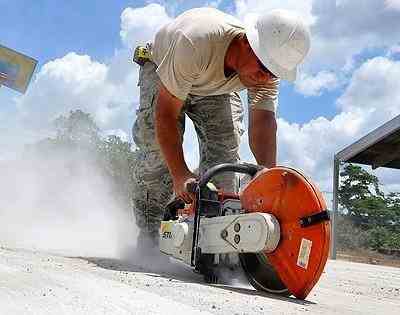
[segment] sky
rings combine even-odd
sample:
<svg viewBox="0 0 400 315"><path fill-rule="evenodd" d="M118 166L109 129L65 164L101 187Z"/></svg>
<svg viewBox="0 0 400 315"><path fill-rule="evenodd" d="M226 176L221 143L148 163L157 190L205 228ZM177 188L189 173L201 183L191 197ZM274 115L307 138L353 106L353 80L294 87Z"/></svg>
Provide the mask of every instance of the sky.
<svg viewBox="0 0 400 315"><path fill-rule="evenodd" d="M138 67L129 61L135 45L152 40L157 30L182 12L194 7L211 6L237 17L247 25L252 23L260 12L276 8L295 10L309 24L312 36L310 53L301 67L295 84L285 82L281 85L278 112L278 163L300 169L317 182L323 191L332 191L332 164L333 154L400 113L400 36L400 0L263 0L121 1L49 1L0 0L0 44L21 52L39 61L27 93L22 95L4 88L0 89L0 159L11 159L22 150L25 144L34 142L50 134L52 119L78 108L90 113L105 134L116 134L131 142L131 128L136 115L139 91L137 85ZM189 123L185 136L185 155L189 165L194 169L198 161L198 151L195 133ZM399 171L378 169L376 173L391 190L399 190ZM240 153L244 161L255 161L248 147L247 132L243 135Z"/></svg>

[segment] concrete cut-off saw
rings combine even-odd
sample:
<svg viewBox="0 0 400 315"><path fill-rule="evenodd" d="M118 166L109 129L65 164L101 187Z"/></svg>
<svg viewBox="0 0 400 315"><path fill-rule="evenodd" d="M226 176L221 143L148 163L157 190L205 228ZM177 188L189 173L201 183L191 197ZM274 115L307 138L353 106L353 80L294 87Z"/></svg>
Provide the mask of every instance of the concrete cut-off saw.
<svg viewBox="0 0 400 315"><path fill-rule="evenodd" d="M230 257L236 257L248 279L254 289L287 296L291 294L300 299L305 299L320 278L328 258L330 242L330 222L325 201L315 184L295 169L284 167L264 168L250 164L221 164L210 169L201 176L198 182L189 186L188 190L196 196L192 204L188 205L181 200L176 199L168 204L160 228L160 251L193 267L195 271L202 274L207 283L218 283L218 267ZM235 172L249 175L251 179L238 194L215 189L211 179L224 172Z"/></svg>

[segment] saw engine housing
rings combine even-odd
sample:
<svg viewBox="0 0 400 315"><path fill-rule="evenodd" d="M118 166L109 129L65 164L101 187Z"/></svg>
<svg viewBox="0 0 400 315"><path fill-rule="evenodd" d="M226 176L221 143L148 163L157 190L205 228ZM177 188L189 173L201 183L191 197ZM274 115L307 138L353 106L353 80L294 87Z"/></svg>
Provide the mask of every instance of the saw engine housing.
<svg viewBox="0 0 400 315"><path fill-rule="evenodd" d="M201 219L200 226L198 233L198 246L201 250L202 254L221 254L238 253L271 252L275 250L278 244L280 236L280 230L278 221L273 215L264 213L252 213L248 214L234 214ZM181 217L177 220L171 221L163 221L161 225L160 246L160 251L186 263L191 265L191 258L194 227L194 217ZM228 200L222 203L222 209L226 209L226 202L231 207L234 202L240 207L240 200Z"/></svg>
<svg viewBox="0 0 400 315"><path fill-rule="evenodd" d="M279 167L265 169L249 164L223 164L212 168L202 176L198 183L188 188L197 195L192 205L185 205L181 200L176 200L168 205L160 229L160 251L194 267L195 271L203 274L207 282L216 282L216 269L222 257L233 254L239 257L240 263L250 282L256 289L274 293L287 295L292 294L304 300L318 280L328 259L330 236L330 224L325 202L321 194L313 183L299 172L291 168ZM245 173L252 177L239 194L217 190L210 182L215 175L227 171Z"/></svg>

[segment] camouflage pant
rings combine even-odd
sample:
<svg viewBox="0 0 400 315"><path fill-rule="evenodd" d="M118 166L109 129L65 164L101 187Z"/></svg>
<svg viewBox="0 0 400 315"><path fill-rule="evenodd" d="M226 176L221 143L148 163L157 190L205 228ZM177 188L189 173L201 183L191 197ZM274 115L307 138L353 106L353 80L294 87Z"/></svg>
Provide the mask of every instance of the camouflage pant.
<svg viewBox="0 0 400 315"><path fill-rule="evenodd" d="M140 70L139 80L140 92L140 105L137 111L137 117L133 127L133 138L138 149L138 159L134 172L133 203L136 221L139 228L156 237L165 206L172 196L172 180L167 167L164 161L155 135L154 116L154 109L157 99L158 86L160 81L155 71L157 66L148 61ZM185 125L185 114L191 119L195 127L199 142L200 162L199 169L200 175L212 166L222 163L234 163L239 161L238 150L241 136L243 132L242 126L243 112L241 101L237 93L205 97L190 95L185 102L180 119L181 136L183 137ZM216 185L232 192L235 188L235 174L223 174L213 181Z"/></svg>

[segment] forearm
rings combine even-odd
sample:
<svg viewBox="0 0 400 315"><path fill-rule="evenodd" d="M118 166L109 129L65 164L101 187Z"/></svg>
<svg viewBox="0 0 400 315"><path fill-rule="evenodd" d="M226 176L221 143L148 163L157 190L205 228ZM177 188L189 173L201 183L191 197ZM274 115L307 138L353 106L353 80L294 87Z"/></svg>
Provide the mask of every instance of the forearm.
<svg viewBox="0 0 400 315"><path fill-rule="evenodd" d="M276 140L271 137L265 137L262 135L259 137L257 137L250 142L250 146L253 154L257 162L257 164L262 165L269 168L276 166Z"/></svg>
<svg viewBox="0 0 400 315"><path fill-rule="evenodd" d="M256 110L252 109L254 110L250 110L250 117L249 140L250 147L253 154L258 164L268 167L268 168L276 166L277 145L276 142L276 132L277 128L275 116L272 112L260 110Z"/></svg>
<svg viewBox="0 0 400 315"><path fill-rule="evenodd" d="M179 125L178 116L164 109L168 107L160 99L156 106L155 115L155 125L156 135L161 151L170 173L173 178L181 177L189 171L186 163L184 159L182 144L182 137L178 125Z"/></svg>

